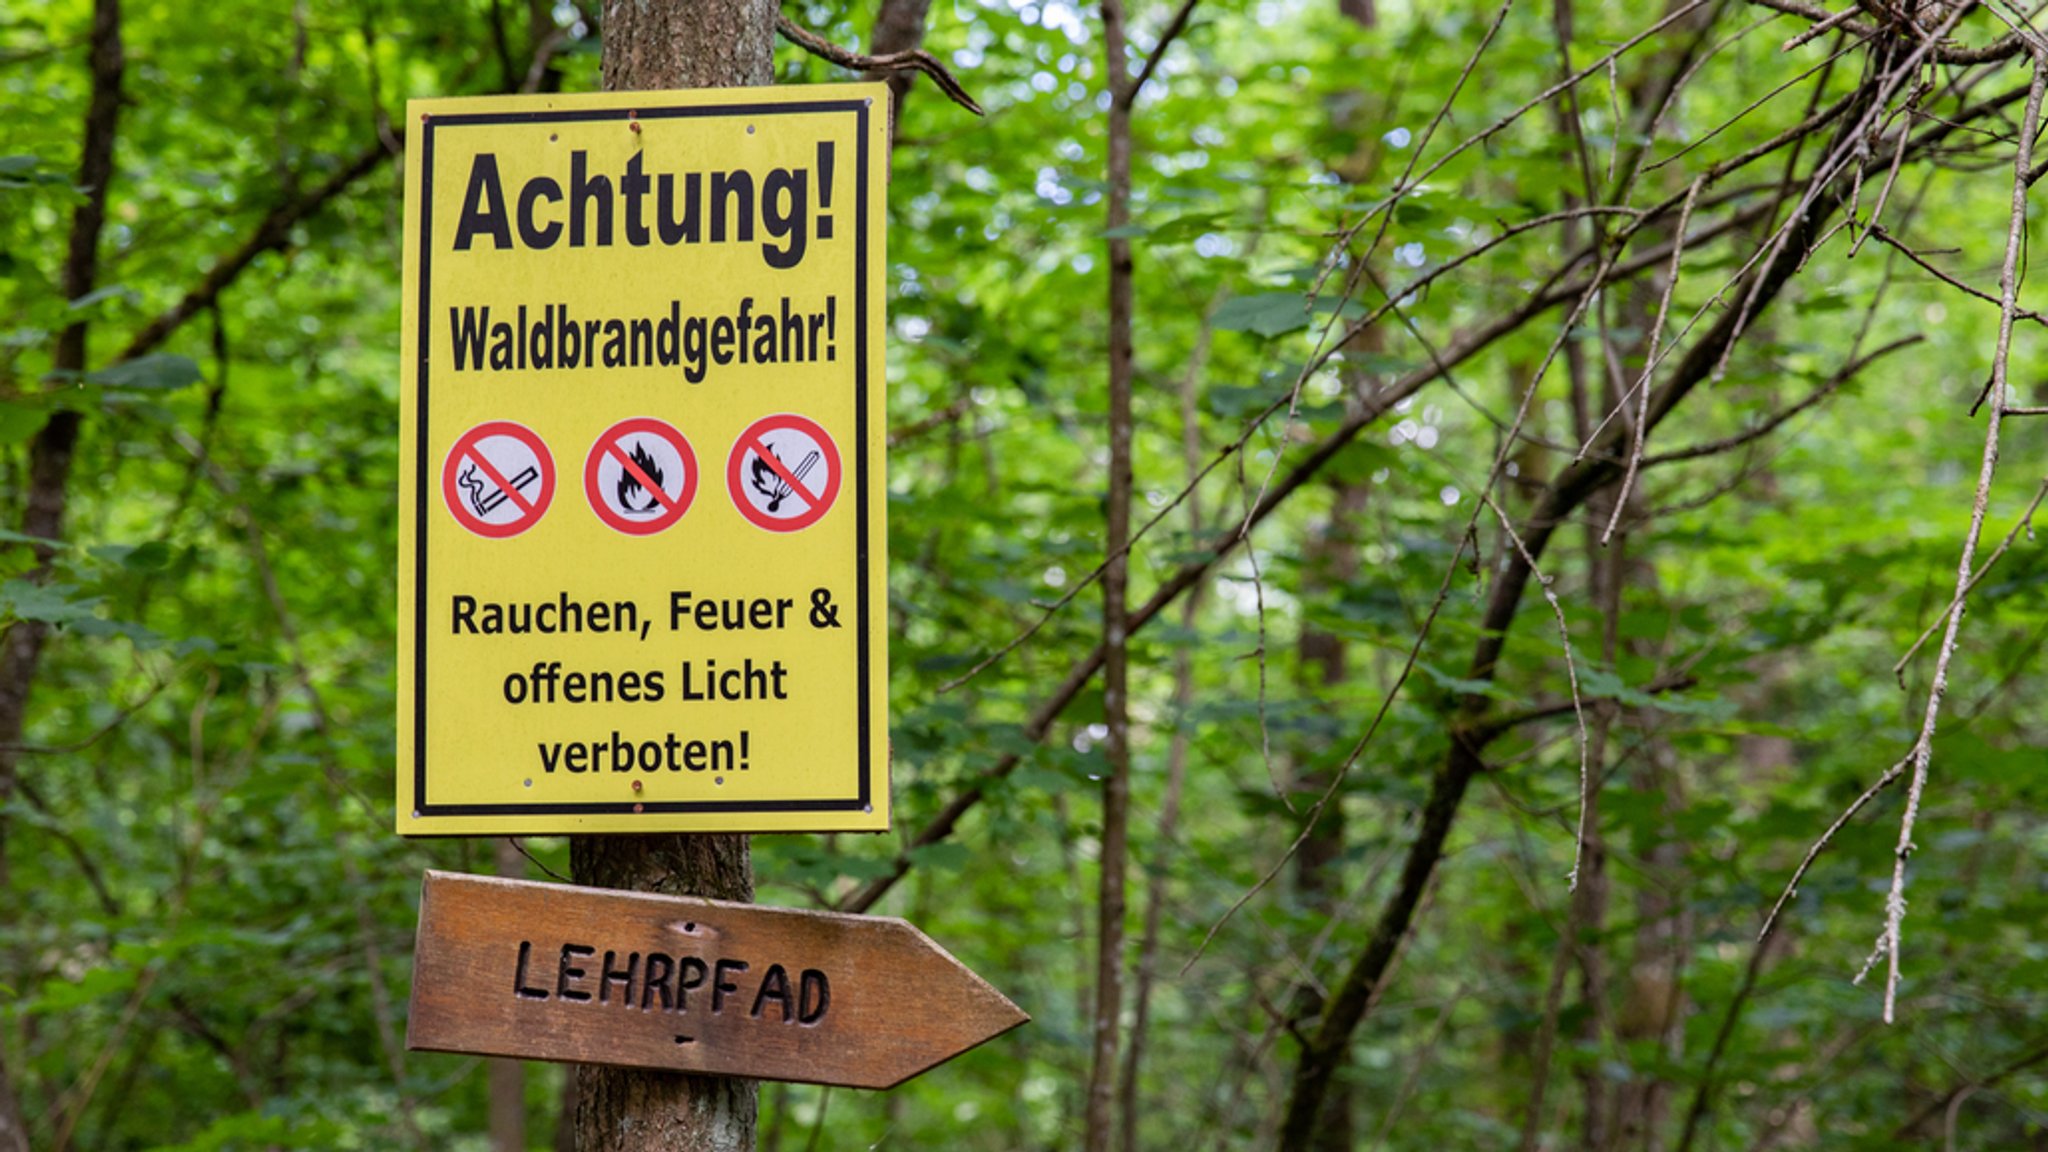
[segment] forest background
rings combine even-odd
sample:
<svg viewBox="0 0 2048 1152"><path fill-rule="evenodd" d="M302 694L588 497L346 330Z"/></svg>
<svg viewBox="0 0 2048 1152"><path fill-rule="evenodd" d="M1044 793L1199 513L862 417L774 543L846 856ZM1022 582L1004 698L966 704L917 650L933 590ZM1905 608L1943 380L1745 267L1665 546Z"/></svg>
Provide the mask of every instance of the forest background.
<svg viewBox="0 0 2048 1152"><path fill-rule="evenodd" d="M889 200L891 679L897 831L882 837L762 836L753 851L762 901L907 915L1035 1015L1034 1023L889 1094L764 1087L762 1147L1839 1148L2048 1146L2042 645L2048 642L2048 557L2030 527L2044 481L2042 325L2023 293L2047 47L2025 2L1465 2L883 3L787 5L777 82L819 82L922 45L987 112L980 118L905 73ZM604 12L569 2L7 0L0 4L0 491L0 1132L23 1148L550 1147L562 1126L564 1071L402 1051L419 873L427 867L567 874L565 842L404 841L390 835L402 100L415 95L597 89Z"/></svg>

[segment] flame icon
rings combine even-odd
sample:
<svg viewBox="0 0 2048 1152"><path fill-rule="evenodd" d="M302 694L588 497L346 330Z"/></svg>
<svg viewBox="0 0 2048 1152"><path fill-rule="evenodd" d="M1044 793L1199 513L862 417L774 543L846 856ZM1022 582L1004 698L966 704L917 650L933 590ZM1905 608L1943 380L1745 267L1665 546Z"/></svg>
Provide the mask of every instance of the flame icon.
<svg viewBox="0 0 2048 1152"><path fill-rule="evenodd" d="M646 490L631 470L623 470L615 490L621 511L630 515L647 515L659 510L660 501L657 495ZM656 486L664 485L664 474L642 443L636 439L630 453L632 462Z"/></svg>

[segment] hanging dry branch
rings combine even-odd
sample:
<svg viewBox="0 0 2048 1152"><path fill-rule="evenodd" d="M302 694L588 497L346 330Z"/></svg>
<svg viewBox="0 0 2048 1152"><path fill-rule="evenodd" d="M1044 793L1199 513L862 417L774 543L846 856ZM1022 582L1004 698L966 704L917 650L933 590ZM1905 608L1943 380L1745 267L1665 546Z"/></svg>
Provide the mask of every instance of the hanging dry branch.
<svg viewBox="0 0 2048 1152"><path fill-rule="evenodd" d="M1974 582L1975 552L1983 530L1997 469L2002 426L2008 393L2012 334L2018 312L2017 299L2025 242L2026 202L2034 142L2041 118L2044 89L2048 89L2048 63L2036 57L2015 158L2006 253L2001 276L2001 318L1993 360L1987 428L1969 526L1965 535L1953 599L1945 612L1946 628L1938 655L1918 738L1907 758L1911 766L1911 776L1896 849L1892 881L1886 904L1886 924L1874 955L1883 955L1888 963L1883 1015L1886 1023L1894 1022L1900 973L1899 958L1904 917L1907 862L1914 849L1913 835L1928 779L1935 733L1970 589Z"/></svg>
<svg viewBox="0 0 2048 1152"><path fill-rule="evenodd" d="M876 55L865 55L845 49L791 21L786 15L778 15L777 32L783 38L808 52L841 67L860 72L896 72L913 71L923 73L953 102L978 116L985 115L983 108L972 98L939 60L921 48Z"/></svg>

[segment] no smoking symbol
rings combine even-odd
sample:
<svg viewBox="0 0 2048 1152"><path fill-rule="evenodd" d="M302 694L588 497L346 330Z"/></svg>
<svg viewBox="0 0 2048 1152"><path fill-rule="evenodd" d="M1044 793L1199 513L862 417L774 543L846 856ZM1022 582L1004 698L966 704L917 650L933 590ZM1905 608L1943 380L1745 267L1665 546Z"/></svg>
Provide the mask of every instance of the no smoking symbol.
<svg viewBox="0 0 2048 1152"><path fill-rule="evenodd" d="M539 436L525 426L507 420L482 423L460 436L444 462L442 485L445 502L456 522L476 535L497 539L519 535L538 522L550 506L555 486L554 460Z"/></svg>
<svg viewBox="0 0 2048 1152"><path fill-rule="evenodd" d="M618 422L599 436L591 448L584 471L586 495L594 512L605 524L627 535L643 536L657 534L676 523L688 509L697 490L697 460L686 438L672 426L654 418L640 417Z"/></svg>
<svg viewBox="0 0 2048 1152"><path fill-rule="evenodd" d="M741 433L732 449L727 468L728 489L737 510L750 522L771 532L792 532L813 525L831 509L841 486L842 462L833 440L817 422L795 414L776 414L758 420Z"/></svg>

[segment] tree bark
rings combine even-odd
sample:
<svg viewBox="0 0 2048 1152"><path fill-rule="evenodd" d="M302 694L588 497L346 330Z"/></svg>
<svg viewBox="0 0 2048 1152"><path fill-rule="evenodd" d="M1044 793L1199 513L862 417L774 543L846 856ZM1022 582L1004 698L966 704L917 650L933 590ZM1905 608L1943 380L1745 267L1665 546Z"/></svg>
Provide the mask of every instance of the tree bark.
<svg viewBox="0 0 2048 1152"><path fill-rule="evenodd" d="M496 1058L488 1061L488 1129L492 1152L526 1152L525 1069L523 1060ZM493 870L497 876L523 880L526 873L526 862L516 843L508 836L494 841Z"/></svg>
<svg viewBox="0 0 2048 1152"><path fill-rule="evenodd" d="M95 0L90 37L89 61L92 89L86 116L77 185L84 193L74 211L60 283L68 301L91 293L97 280L100 240L106 215L108 187L114 173L113 153L118 126L125 61L119 0ZM41 428L30 449L28 492L20 530L35 539L56 540L61 536L68 495L67 485L80 425L79 413L61 409ZM30 691L50 628L44 621L19 620L0 639L0 748L21 744ZM14 1085L0 1062L0 1152L29 1147L27 1130ZM68 325L56 338L52 368L59 373L81 373L87 365L87 321L82 317ZM18 766L18 754L0 750L0 813L12 799ZM47 579L55 549L38 543L32 580ZM0 815L0 892L8 886L6 822Z"/></svg>
<svg viewBox="0 0 2048 1152"><path fill-rule="evenodd" d="M1133 255L1129 240L1119 233L1129 222L1131 186L1131 116L1133 96L1126 63L1124 13L1120 0L1104 0L1102 7L1107 88L1111 94L1108 120L1106 221L1108 229L1108 404L1110 449L1103 577L1104 719L1107 729L1098 911L1098 946L1092 1033L1093 1060L1085 1109L1086 1152L1107 1152L1112 1143L1123 993L1130 771L1127 643L1129 628L1127 594L1132 476Z"/></svg>
<svg viewBox="0 0 2048 1152"><path fill-rule="evenodd" d="M923 44L931 0L883 0L876 17L869 43L869 54L879 56L919 49ZM867 79L886 82L891 90L890 110L890 136L893 143L897 135L904 98L916 77L909 70L868 73Z"/></svg>
<svg viewBox="0 0 2048 1152"><path fill-rule="evenodd" d="M1306 603L1355 584L1360 574L1360 524L1367 512L1371 490L1364 480L1340 478L1333 483L1332 505L1325 524L1302 545L1302 598ZM1301 908L1328 924L1340 915L1346 833L1344 806L1341 796L1333 797L1294 855L1294 892ZM1322 700L1322 707L1335 713L1327 698L1350 679L1349 645L1342 636L1305 622L1297 638L1298 680L1305 699ZM1312 1152L1348 1152L1357 1144L1352 1092L1340 1088L1329 1095L1318 1122ZM1299 802L1312 803L1335 784L1335 764L1309 764L1316 756L1330 754L1329 741L1315 740L1298 747L1294 790ZM1296 991L1293 1012L1298 1020L1311 1022L1321 1018L1326 1000L1315 984L1304 982ZM1355 398L1366 384L1362 373L1346 373L1346 382ZM1377 328L1357 343L1360 351L1378 351ZM1309 956L1312 969L1320 957Z"/></svg>
<svg viewBox="0 0 2048 1152"><path fill-rule="evenodd" d="M1371 486L1362 479L1340 476L1332 481L1332 503L1325 525L1311 533L1302 548L1301 597L1306 604L1356 583L1360 572L1360 525L1369 507ZM1344 798L1333 796L1302 838L1293 860L1294 892L1300 907L1329 924L1341 914L1346 827ZM1316 626L1305 617L1296 641L1297 682L1305 700L1319 701L1319 715L1335 717L1330 696L1350 678L1349 646L1342 636ZM1317 1126L1313 1152L1348 1152L1356 1146L1357 1127L1352 1092L1341 1085L1328 1096ZM1320 735L1295 747L1292 792L1311 805L1338 782L1335 764L1314 765L1314 759L1331 751ZM1291 1015L1303 1027L1313 1027L1327 1005L1321 987L1305 980L1295 989ZM1335 129L1374 140L1372 132L1359 132L1359 122L1388 113L1384 100L1376 110L1362 102L1333 104ZM1378 383L1366 372L1349 365L1339 369L1350 413L1357 414ZM1375 0L1339 0L1338 13L1366 33L1377 28ZM1346 343L1347 362L1354 353L1361 359L1384 351L1384 329L1374 325ZM1355 151L1339 172L1345 182L1356 185L1369 180L1374 144ZM1320 957L1311 954L1308 968L1316 969Z"/></svg>
<svg viewBox="0 0 2048 1152"><path fill-rule="evenodd" d="M606 91L767 85L772 82L777 6L774 0L608 0L604 12L602 75ZM736 1152L754 1147L759 1088L750 1080L594 1066L577 1068L576 1148L584 1152ZM572 873L578 884L745 901L754 896L749 841L745 835L645 835L571 838Z"/></svg>
<svg viewBox="0 0 2048 1152"><path fill-rule="evenodd" d="M125 64L119 0L96 0L90 50L92 93L87 112L77 185L85 192L75 209L60 283L68 301L91 293L97 281L99 243L105 219ZM81 420L79 413L66 409L51 415L30 448L29 482L20 531L29 536L52 541L61 538L67 502L67 483ZM21 744L30 689L49 630L46 622L21 619L0 640L0 746ZM52 370L59 374L82 373L87 365L87 320L79 318L60 332L53 350ZM18 764L17 753L0 750L0 809L11 797ZM35 579L46 578L54 547L38 543ZM7 881L5 822L0 819L0 889Z"/></svg>
<svg viewBox="0 0 2048 1152"><path fill-rule="evenodd" d="M759 1087L751 1080L599 1066L577 1067L575 1147L579 1152L742 1152L753 1149ZM572 874L577 883L593 886L751 902L753 891L749 838L743 835L659 835L571 837Z"/></svg>

